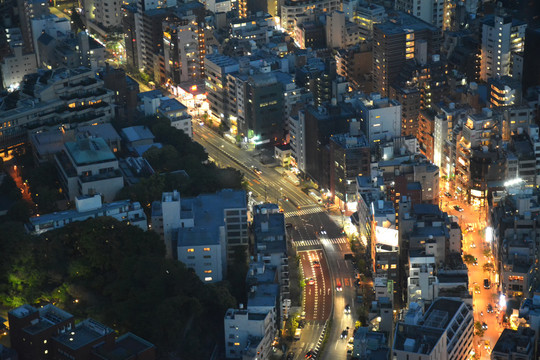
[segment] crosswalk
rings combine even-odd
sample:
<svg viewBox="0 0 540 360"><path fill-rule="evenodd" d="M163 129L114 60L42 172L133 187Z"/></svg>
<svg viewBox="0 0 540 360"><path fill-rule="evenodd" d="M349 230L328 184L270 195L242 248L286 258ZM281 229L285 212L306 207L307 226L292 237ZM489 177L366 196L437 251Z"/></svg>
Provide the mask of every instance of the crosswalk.
<svg viewBox="0 0 540 360"><path fill-rule="evenodd" d="M293 244L298 247L314 246L319 245L322 243L320 242L325 242L333 244L344 244L348 241L343 237L338 237L340 238L324 239L315 239L305 240L293 241Z"/></svg>
<svg viewBox="0 0 540 360"><path fill-rule="evenodd" d="M299 216L307 215L316 213L325 212L323 211L325 210L318 206L317 207L313 207L290 212L285 212L285 218L289 218Z"/></svg>

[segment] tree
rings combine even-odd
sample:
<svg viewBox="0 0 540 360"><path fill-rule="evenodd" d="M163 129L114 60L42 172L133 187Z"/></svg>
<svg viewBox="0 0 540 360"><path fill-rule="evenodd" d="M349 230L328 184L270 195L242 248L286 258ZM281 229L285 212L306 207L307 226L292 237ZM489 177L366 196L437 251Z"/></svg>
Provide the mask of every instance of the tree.
<svg viewBox="0 0 540 360"><path fill-rule="evenodd" d="M480 336L478 337L483 337L485 332L485 331L482 326L482 323L478 321L477 320L474 324L475 331L475 335Z"/></svg>
<svg viewBox="0 0 540 360"><path fill-rule="evenodd" d="M472 255L468 254L466 254L463 256L463 260L467 265L471 265L476 262L476 258Z"/></svg>
<svg viewBox="0 0 540 360"><path fill-rule="evenodd" d="M490 262L483 264L483 270L484 272L488 272L488 273L493 271L494 269L494 264Z"/></svg>

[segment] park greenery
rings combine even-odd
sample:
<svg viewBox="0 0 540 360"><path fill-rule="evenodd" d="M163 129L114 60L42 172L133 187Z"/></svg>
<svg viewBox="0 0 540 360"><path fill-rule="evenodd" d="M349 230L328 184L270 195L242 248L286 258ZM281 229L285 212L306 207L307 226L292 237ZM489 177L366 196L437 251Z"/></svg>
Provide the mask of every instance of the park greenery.
<svg viewBox="0 0 540 360"><path fill-rule="evenodd" d="M91 317L111 327L120 333L130 331L154 343L164 358L171 354L175 357L187 359L208 358L214 347L222 338L222 319L227 308L236 306L236 301L224 284L203 284L194 272L175 260L164 259L164 246L158 235L117 221L111 218L99 218L70 224L64 228L48 232L38 236L29 236L20 224L7 222L0 225L0 303L7 310L26 303L37 305L51 303L71 313L79 319Z"/></svg>
<svg viewBox="0 0 540 360"><path fill-rule="evenodd" d="M154 117L147 117L135 120L135 125L147 126L155 136L155 141L163 144L162 148L152 147L143 155L157 173L147 179L142 179L140 183L123 189L117 197L122 200L128 198L148 205L154 200L159 200L163 191L179 190L183 196L195 196L202 193L212 193L224 188L242 189L243 174L232 168L221 169L208 161L208 155L201 145L193 141L182 131L170 126L167 120ZM127 124L115 123L118 128ZM188 176L183 175L180 170L185 171Z"/></svg>

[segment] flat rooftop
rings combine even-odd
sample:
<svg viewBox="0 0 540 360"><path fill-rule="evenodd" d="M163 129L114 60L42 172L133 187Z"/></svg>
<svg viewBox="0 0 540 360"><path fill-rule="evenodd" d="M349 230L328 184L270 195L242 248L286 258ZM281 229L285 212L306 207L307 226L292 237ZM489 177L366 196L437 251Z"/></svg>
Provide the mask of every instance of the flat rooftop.
<svg viewBox="0 0 540 360"><path fill-rule="evenodd" d="M87 319L76 325L75 329L68 331L53 338L57 342L74 350L79 349L95 341L96 341L113 332L112 329L92 319Z"/></svg>
<svg viewBox="0 0 540 360"><path fill-rule="evenodd" d="M74 161L79 166L103 162L117 160L114 154L110 149L104 139L100 138L87 138L76 141L78 142L66 142L65 147Z"/></svg>

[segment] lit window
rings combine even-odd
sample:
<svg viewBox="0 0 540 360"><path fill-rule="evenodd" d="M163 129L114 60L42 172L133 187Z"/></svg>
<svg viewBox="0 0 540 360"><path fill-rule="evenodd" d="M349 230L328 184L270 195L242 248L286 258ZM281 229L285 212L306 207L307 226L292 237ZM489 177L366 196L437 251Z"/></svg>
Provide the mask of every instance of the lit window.
<svg viewBox="0 0 540 360"><path fill-rule="evenodd" d="M187 252L194 252L194 249L193 248L189 248L188 250L187 248Z"/></svg>
<svg viewBox="0 0 540 360"><path fill-rule="evenodd" d="M208 273L212 273L212 270L205 270L204 272L210 274Z"/></svg>
<svg viewBox="0 0 540 360"><path fill-rule="evenodd" d="M205 248L202 250L206 251L210 251L210 248Z"/></svg>
<svg viewBox="0 0 540 360"><path fill-rule="evenodd" d="M208 282L211 281L212 281L212 277L205 277L204 280Z"/></svg>
<svg viewBox="0 0 540 360"><path fill-rule="evenodd" d="M239 346L241 344L237 342L233 344L236 346Z"/></svg>

